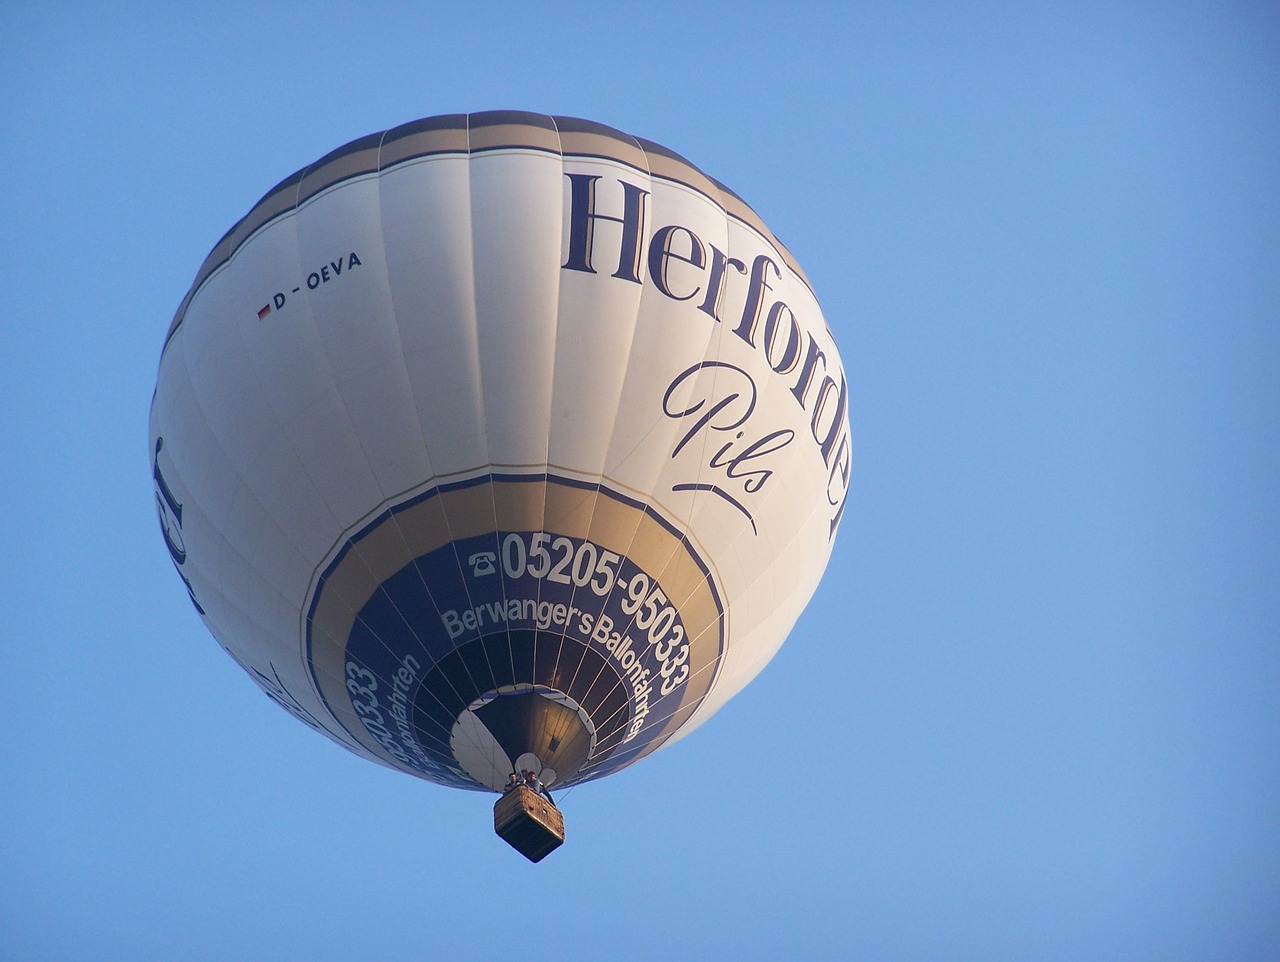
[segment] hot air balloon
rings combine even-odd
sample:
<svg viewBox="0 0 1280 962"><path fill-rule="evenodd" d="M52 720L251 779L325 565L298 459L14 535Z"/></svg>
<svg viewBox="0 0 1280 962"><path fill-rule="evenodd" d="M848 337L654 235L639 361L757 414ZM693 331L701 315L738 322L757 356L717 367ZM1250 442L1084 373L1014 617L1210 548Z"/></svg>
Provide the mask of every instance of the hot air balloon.
<svg viewBox="0 0 1280 962"><path fill-rule="evenodd" d="M203 624L269 696L305 723L362 757L442 785L495 793L518 784L526 817L543 818L553 790L613 774L693 730L753 678L776 652L821 579L841 517L851 468L846 383L837 349L801 267L743 200L669 149L593 122L514 111L431 117L353 141L280 182L219 241L200 268L165 336L150 416L149 448L160 527L171 560Z"/></svg>

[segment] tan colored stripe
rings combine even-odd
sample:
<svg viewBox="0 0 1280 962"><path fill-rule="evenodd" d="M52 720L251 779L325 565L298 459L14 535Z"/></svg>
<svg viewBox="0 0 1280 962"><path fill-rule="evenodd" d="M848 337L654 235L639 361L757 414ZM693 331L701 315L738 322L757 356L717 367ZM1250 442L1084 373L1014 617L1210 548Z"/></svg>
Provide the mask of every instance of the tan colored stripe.
<svg viewBox="0 0 1280 962"><path fill-rule="evenodd" d="M648 156L635 141L624 140L601 133L574 131L561 131L560 139L564 156L596 156L619 160L641 170L648 170L649 162Z"/></svg>
<svg viewBox="0 0 1280 962"><path fill-rule="evenodd" d="M299 204L335 183L362 174L373 173L379 170L379 147L375 145L346 154L313 169L309 169L302 179L296 196Z"/></svg>
<svg viewBox="0 0 1280 962"><path fill-rule="evenodd" d="M515 124L498 124L492 126L472 127L469 131L469 147L472 152L510 147L530 147L561 154L559 137L556 131L552 129Z"/></svg>
<svg viewBox="0 0 1280 962"><path fill-rule="evenodd" d="M380 165L383 169L413 158L437 153L456 152L465 154L468 149L468 136L465 127L423 130L415 132L384 142L380 158Z"/></svg>

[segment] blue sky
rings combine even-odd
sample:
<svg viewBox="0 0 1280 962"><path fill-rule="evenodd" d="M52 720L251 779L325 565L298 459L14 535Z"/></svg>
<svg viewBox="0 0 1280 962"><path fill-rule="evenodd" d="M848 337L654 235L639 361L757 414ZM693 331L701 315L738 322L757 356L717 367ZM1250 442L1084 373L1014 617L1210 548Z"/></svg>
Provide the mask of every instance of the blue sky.
<svg viewBox="0 0 1280 962"><path fill-rule="evenodd" d="M0 956L17 959L458 958L521 950L526 958L1171 960L1280 958L1280 167L1280 13L1270 3L764 4L228 4L181 11L169 4L6 3L0 9L0 285L7 352L0 392L5 504L0 690L9 736L0 747ZM695 735L615 777L567 793L568 844L538 866L527 864L492 836L490 802L367 764L305 728L266 699L204 631L170 565L155 521L146 444L147 411L165 328L209 248L272 184L346 140L425 115L510 107L590 118L672 147L746 198L803 263L845 356L855 451L850 501L827 577L784 648L762 675Z"/></svg>

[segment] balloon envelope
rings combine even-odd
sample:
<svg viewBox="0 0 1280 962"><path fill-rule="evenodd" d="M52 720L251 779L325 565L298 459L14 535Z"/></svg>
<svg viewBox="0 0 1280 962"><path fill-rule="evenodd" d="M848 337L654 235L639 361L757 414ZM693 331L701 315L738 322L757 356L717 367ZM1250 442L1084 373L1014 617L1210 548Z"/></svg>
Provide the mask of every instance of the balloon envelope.
<svg viewBox="0 0 1280 962"><path fill-rule="evenodd" d="M274 701L358 755L439 783L497 791L519 765L542 773L543 784L570 785L621 769L695 727L758 673L778 648L819 581L846 498L850 454L844 371L815 297L796 261L737 196L667 149L588 121L510 112L433 117L352 142L293 175L267 194L212 250L166 335L150 419L150 452L162 536L192 602L212 634Z"/></svg>

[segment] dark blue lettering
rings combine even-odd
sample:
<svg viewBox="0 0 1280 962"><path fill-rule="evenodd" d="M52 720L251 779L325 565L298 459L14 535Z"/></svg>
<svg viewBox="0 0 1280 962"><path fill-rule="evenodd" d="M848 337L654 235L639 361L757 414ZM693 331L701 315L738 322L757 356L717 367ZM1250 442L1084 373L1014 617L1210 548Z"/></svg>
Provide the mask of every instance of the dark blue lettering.
<svg viewBox="0 0 1280 962"><path fill-rule="evenodd" d="M810 338L809 347L799 376L795 385L791 390L792 394L803 409L807 408L806 396L817 364L822 361L822 368L824 375L826 370L825 355L814 340Z"/></svg>
<svg viewBox="0 0 1280 962"><path fill-rule="evenodd" d="M788 445L795 438L795 432L790 429L781 429L772 432L754 441L742 450L731 457L726 457L732 446L732 442L724 446L708 463L711 467L724 468L727 478L744 479L743 486L746 493L757 493L773 473L771 469L745 469L743 465L752 460L770 454ZM739 432L740 438L743 432Z"/></svg>
<svg viewBox="0 0 1280 962"><path fill-rule="evenodd" d="M715 321L720 322L719 310L723 294L725 266L732 266L740 273L745 275L747 271L745 263L736 258L729 258L725 253L711 244L712 261L709 273L706 294L699 310L711 316Z"/></svg>
<svg viewBox="0 0 1280 962"><path fill-rule="evenodd" d="M706 266L705 250L701 241L693 231L687 228L675 225L669 225L661 228L655 232L650 242L649 253L649 275L657 289L669 298L680 301L689 300L701 291L701 286L695 286L689 294L679 295L671 290L668 274L668 262L673 260L690 265L699 270ZM689 238L689 252L686 256L671 250L673 235L677 232L681 232Z"/></svg>
<svg viewBox="0 0 1280 962"><path fill-rule="evenodd" d="M766 360L774 371L779 374L786 374L793 370L799 360L801 341L801 331L793 311L784 303L778 300L771 308L766 318L763 335L763 350ZM784 315L789 323L787 330L786 342L781 358L775 360L774 356L778 338L778 331Z"/></svg>
<svg viewBox="0 0 1280 962"><path fill-rule="evenodd" d="M162 532L169 551L175 563L180 565L185 562L186 554L180 533L182 521L182 504L178 501L165 480L159 466L159 454L163 447L163 438L157 438L153 459L153 477L157 486L157 504ZM172 528L168 522L170 514L174 522Z"/></svg>
<svg viewBox="0 0 1280 962"><path fill-rule="evenodd" d="M596 212L596 183L600 176L565 172L570 182L571 200L568 255L562 268L596 274L592 264L595 221L604 220L620 224L622 229L617 271L611 276L636 283L642 283L639 274L643 233L649 192L625 181L619 181L624 191L624 208L622 217L614 217Z"/></svg>
<svg viewBox="0 0 1280 962"><path fill-rule="evenodd" d="M731 364L720 361L704 361L690 367L675 378L669 386L663 398L663 412L669 417L676 419L692 416L703 410L708 399L702 398L683 410L673 410L671 406L672 397L686 380L704 368L722 368L737 372L741 377L740 382L748 393L744 394L741 390L731 390L705 410L673 450L671 457L675 458L689 441L704 427L710 424L711 430L722 431L732 430L743 424L754 410L756 402L756 389L753 381L745 372ZM735 402L745 397L745 409L735 418L731 414L726 424L711 423L717 415Z"/></svg>
<svg viewBox="0 0 1280 962"><path fill-rule="evenodd" d="M818 442L825 464L830 466L833 447L845 420L845 412L847 401L847 386L845 378L842 372L839 385L828 375L824 376L815 398L811 422L811 429L814 440ZM829 398L833 390L837 392L830 422L823 437L819 435L819 423L830 405Z"/></svg>
<svg viewBox="0 0 1280 962"><path fill-rule="evenodd" d="M191 583L182 571L180 566L185 563L187 555L181 532L183 508L164 478L159 466L159 455L165 441L161 437L157 439L153 455L153 475L157 488L156 504L162 533L176 571L186 587L190 598L198 613L202 615L206 613L197 600ZM173 524L169 524L172 517Z"/></svg>
<svg viewBox="0 0 1280 962"><path fill-rule="evenodd" d="M756 332L764 299L765 292L771 289L766 277L766 270L771 267L776 277L782 276L777 264L767 254L760 254L755 259L752 265L748 291L740 323L734 332L751 347L756 347Z"/></svg>

